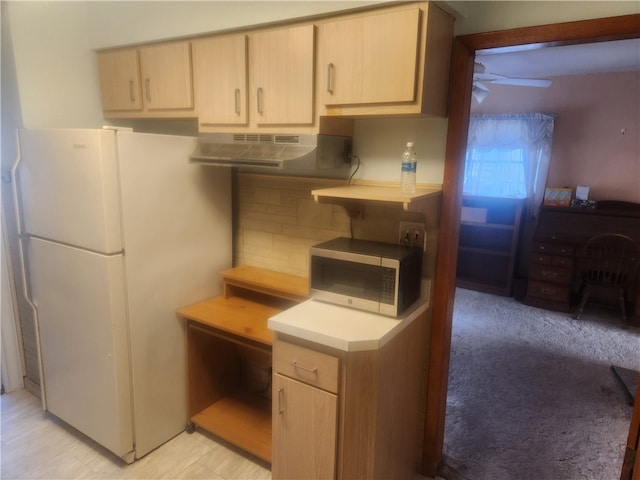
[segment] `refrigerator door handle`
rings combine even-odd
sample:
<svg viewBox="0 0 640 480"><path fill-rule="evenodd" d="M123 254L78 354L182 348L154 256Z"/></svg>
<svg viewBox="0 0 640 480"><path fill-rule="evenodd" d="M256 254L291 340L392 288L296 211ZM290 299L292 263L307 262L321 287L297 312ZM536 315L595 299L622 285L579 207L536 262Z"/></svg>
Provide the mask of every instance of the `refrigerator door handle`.
<svg viewBox="0 0 640 480"><path fill-rule="evenodd" d="M29 240L29 236L24 234L23 218L20 206L19 183L17 180L17 171L20 161L20 141L16 131L16 141L18 150L18 154L11 170L12 193L14 202L14 211L17 223L18 231L18 250L20 274L22 285L22 295L32 312L36 337L36 348L38 355L38 364L40 384L40 389L43 409L47 410L46 398L44 380L44 372L40 339L40 334L37 305L33 298L28 277L24 242Z"/></svg>

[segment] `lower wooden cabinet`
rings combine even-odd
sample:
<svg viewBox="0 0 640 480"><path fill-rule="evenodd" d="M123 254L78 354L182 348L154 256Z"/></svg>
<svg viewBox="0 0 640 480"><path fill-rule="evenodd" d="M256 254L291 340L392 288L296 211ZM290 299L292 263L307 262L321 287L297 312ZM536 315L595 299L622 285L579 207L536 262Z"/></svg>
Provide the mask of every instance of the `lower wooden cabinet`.
<svg viewBox="0 0 640 480"><path fill-rule="evenodd" d="M338 396L334 394L275 373L273 380L273 408L272 413L273 443L272 478L297 480L312 479L326 479L335 478L336 462Z"/></svg>
<svg viewBox="0 0 640 480"><path fill-rule="evenodd" d="M421 420L420 415L423 370L426 351L425 345L426 311L385 344L376 349L363 351L344 351L276 332L273 347L272 434L272 480L327 479L412 479L416 474Z"/></svg>

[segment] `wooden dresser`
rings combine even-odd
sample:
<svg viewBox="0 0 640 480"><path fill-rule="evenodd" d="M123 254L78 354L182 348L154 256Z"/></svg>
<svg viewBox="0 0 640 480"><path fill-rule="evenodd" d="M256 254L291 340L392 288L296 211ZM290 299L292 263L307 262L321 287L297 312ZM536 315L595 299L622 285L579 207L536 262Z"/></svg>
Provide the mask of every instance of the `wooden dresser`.
<svg viewBox="0 0 640 480"><path fill-rule="evenodd" d="M616 233L627 235L640 243L640 205L623 202L599 202L598 207L593 209L585 208L542 207L529 258L529 279L524 303L530 305L551 310L570 312L579 286L576 276L577 256L582 245L592 236L607 233ZM640 306L636 296L636 315Z"/></svg>

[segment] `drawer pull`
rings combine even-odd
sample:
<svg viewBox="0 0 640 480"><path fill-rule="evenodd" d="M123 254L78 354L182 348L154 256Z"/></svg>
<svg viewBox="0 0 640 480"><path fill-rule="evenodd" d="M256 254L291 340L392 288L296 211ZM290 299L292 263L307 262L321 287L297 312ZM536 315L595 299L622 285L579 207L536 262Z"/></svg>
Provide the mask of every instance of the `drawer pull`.
<svg viewBox="0 0 640 480"><path fill-rule="evenodd" d="M554 271L547 270L543 270L542 273L542 275L546 278L552 279L553 278L557 278L558 276L558 272Z"/></svg>
<svg viewBox="0 0 640 480"><path fill-rule="evenodd" d="M541 290L542 294L551 296L556 294L557 292L557 290L553 288L545 287L541 288Z"/></svg>
<svg viewBox="0 0 640 480"><path fill-rule="evenodd" d="M305 367L297 363L297 361L292 361L291 364L294 368L299 369L305 371L309 373L317 374L317 367L313 368L311 368Z"/></svg>

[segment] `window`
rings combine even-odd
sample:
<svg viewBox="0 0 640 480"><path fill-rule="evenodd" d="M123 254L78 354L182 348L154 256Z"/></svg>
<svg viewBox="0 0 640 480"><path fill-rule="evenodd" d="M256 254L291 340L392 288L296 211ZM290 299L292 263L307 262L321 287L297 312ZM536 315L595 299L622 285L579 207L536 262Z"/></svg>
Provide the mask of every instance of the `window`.
<svg viewBox="0 0 640 480"><path fill-rule="evenodd" d="M551 153L551 147L555 116L546 114L534 113L530 114L471 115L469 127L463 191L465 195L520 198L527 198L527 206L530 215L535 216L542 202Z"/></svg>
<svg viewBox="0 0 640 480"><path fill-rule="evenodd" d="M510 197L525 198L527 194L525 179L525 163L524 159L525 153L523 148L507 148L478 147L467 150L464 180L464 194L469 195L497 197Z"/></svg>

